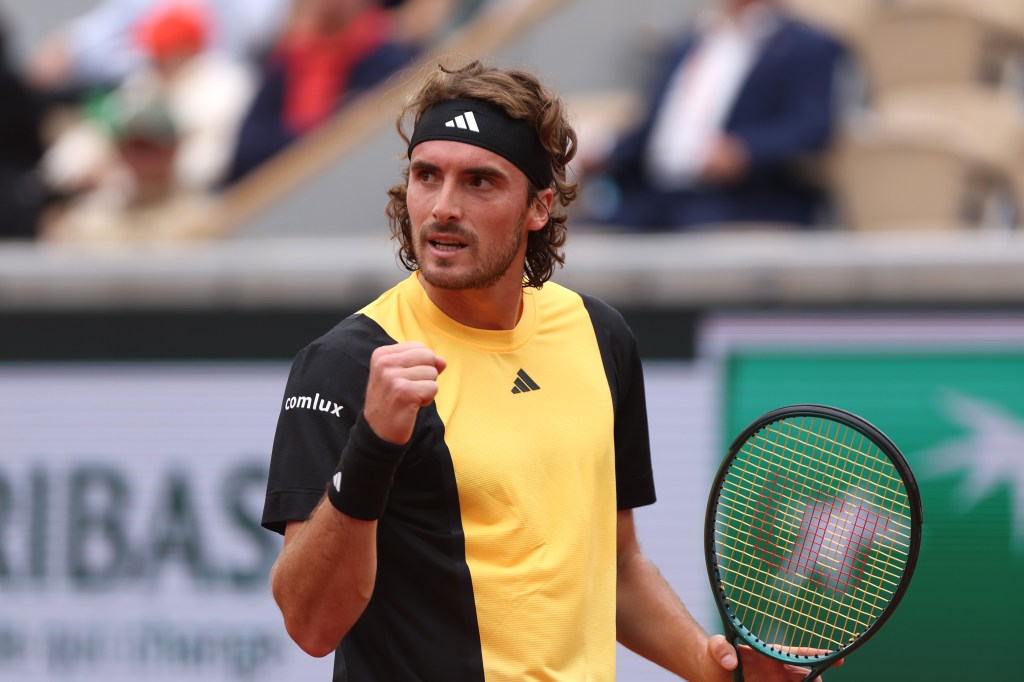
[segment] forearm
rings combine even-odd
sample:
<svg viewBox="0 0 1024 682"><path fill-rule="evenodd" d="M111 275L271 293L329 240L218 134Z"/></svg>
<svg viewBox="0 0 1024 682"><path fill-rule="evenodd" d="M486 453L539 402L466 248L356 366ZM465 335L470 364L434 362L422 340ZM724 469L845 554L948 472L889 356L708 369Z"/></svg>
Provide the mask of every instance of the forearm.
<svg viewBox="0 0 1024 682"><path fill-rule="evenodd" d="M708 635L695 620L657 569L645 556L638 552L620 560L617 599L617 639L627 648L682 677L695 682L701 680L702 661L707 651Z"/></svg>
<svg viewBox="0 0 1024 682"><path fill-rule="evenodd" d="M271 584L274 597L282 613L287 631L294 641L307 653L319 657L331 653L363 612L372 594L376 570L376 522L359 520L341 513L330 504L321 502L308 521L289 525L285 545L271 573Z"/></svg>

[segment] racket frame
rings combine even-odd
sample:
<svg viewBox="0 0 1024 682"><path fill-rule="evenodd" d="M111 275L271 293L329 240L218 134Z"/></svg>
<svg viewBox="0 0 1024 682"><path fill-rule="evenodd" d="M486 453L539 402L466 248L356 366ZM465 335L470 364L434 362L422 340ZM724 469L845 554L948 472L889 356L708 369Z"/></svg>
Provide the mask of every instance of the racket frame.
<svg viewBox="0 0 1024 682"><path fill-rule="evenodd" d="M890 617L906 592L915 569L920 548L923 508L916 480L904 456L894 442L879 429L862 417L837 407L809 403L780 407L763 414L744 429L733 441L716 474L707 503L704 537L706 566L716 606L724 626L726 639L735 647L740 640L755 650L784 663L811 668L804 682L814 679L827 669L869 640ZM725 477L742 448L753 435L773 423L796 417L822 418L840 423L860 433L874 443L890 460L899 473L907 493L911 530L906 565L891 599L883 611L863 633L847 645L829 653L817 656L790 654L761 640L744 626L733 613L723 589L715 548L715 525L718 501ZM738 665L734 675L736 682L743 682L742 667Z"/></svg>

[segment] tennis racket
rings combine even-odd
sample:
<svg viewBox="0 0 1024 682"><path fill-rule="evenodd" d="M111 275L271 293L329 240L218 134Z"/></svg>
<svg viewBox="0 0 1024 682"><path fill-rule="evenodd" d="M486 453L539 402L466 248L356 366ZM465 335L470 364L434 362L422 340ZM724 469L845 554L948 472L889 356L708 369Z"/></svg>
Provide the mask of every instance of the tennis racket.
<svg viewBox="0 0 1024 682"><path fill-rule="evenodd" d="M919 492L911 471L896 445L875 427L858 416L836 408L817 405L796 405L773 410L753 422L736 438L718 472L708 502L705 530L705 550L708 574L727 637L734 646L739 641L780 662L810 668L808 682L872 637L897 607L912 577L920 546L922 509ZM739 682L744 679L740 666L733 677Z"/></svg>

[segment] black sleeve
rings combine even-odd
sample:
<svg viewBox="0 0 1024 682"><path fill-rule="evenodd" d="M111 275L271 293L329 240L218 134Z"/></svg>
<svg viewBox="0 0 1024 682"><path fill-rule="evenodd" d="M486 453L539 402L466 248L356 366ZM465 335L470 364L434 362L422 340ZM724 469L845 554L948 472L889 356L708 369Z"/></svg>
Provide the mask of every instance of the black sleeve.
<svg viewBox="0 0 1024 682"><path fill-rule="evenodd" d="M652 504L656 499L652 466L643 372L636 338L619 312L598 299L588 296L582 296L593 323L599 347L611 390L615 417L614 434L617 496L617 505L620 510Z"/></svg>
<svg viewBox="0 0 1024 682"><path fill-rule="evenodd" d="M370 353L378 346L390 342L379 327L367 318L358 315L347 319L330 332L300 351L294 359L284 394L273 446L262 524L267 529L283 534L287 522L307 519L321 499L363 405L368 378Z"/></svg>

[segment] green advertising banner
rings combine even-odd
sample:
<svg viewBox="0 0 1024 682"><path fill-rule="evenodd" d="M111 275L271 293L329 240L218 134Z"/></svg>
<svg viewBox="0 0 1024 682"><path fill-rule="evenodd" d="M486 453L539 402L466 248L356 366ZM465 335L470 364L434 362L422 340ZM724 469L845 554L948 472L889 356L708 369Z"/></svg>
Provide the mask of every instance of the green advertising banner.
<svg viewBox="0 0 1024 682"><path fill-rule="evenodd" d="M880 348L822 341L815 349L736 347L725 354L723 439L727 443L758 415L778 406L800 403L823 403L858 413L888 434L903 451L917 478L924 504L924 536L917 572L899 609L875 637L851 655L845 666L828 672L827 680L927 680L934 682L988 679L992 676L1012 676L1016 661L1017 633L1007 626L1006 615L1024 607L1024 349L938 346L923 337L919 343Z"/></svg>

